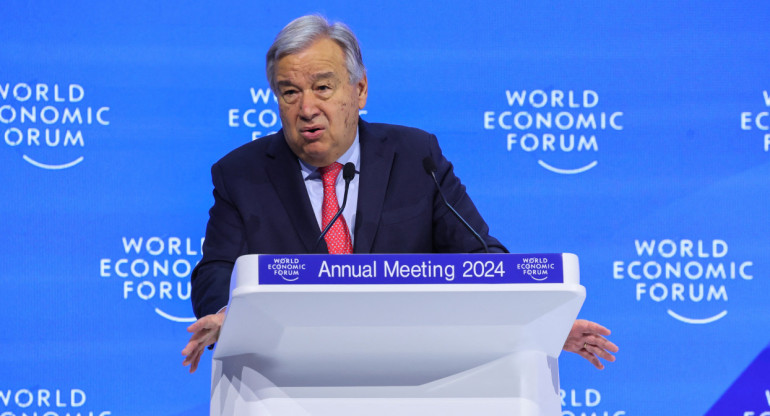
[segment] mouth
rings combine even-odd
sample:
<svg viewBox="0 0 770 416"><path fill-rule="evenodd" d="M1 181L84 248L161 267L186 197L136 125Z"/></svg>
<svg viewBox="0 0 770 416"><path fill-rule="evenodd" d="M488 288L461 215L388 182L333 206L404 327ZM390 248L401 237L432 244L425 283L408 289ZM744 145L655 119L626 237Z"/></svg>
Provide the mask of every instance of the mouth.
<svg viewBox="0 0 770 416"><path fill-rule="evenodd" d="M300 135L307 140L316 140L322 135L325 130L322 126L310 126L300 129Z"/></svg>

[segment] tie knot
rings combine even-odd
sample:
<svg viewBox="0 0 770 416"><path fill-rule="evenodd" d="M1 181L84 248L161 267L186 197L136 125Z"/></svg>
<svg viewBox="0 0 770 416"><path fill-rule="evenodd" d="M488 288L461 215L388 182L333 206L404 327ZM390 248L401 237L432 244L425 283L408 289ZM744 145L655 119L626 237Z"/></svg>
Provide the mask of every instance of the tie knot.
<svg viewBox="0 0 770 416"><path fill-rule="evenodd" d="M337 162L324 167L319 168L320 174L321 172L324 187L334 186L340 171L342 170L343 165Z"/></svg>

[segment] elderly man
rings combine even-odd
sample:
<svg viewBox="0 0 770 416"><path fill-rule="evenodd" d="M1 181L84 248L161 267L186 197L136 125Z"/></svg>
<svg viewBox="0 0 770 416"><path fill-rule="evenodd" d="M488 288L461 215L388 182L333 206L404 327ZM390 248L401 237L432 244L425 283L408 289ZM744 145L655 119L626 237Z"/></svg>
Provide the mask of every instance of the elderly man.
<svg viewBox="0 0 770 416"><path fill-rule="evenodd" d="M352 32L342 23L331 24L319 16L304 16L293 21L279 33L267 54L266 71L270 85L278 99L282 128L279 132L244 145L225 156L212 167L215 203L211 209L201 261L192 273L192 303L198 320L187 329L194 334L182 352L191 372L195 370L206 347L217 341L229 295L229 281L235 259L243 254L350 253L376 253L479 252L484 247L444 206L430 176L424 170L425 158L436 168L436 176L448 200L479 234L491 251L506 252L505 247L488 234L488 228L440 150L435 136L420 130L394 125L367 123L359 118L359 112L366 104L368 89L366 74L357 40ZM598 357L613 361L617 347L604 338L610 331L595 323L577 320L563 349L581 354L598 368L604 368ZM348 162L356 166L345 210L322 240L318 241L321 231L339 208L344 186L339 170Z"/></svg>

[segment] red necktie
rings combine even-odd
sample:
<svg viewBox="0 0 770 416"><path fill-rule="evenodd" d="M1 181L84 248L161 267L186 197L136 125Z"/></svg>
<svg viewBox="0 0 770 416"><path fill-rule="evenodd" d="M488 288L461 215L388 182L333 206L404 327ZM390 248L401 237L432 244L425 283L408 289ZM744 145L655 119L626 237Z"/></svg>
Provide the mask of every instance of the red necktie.
<svg viewBox="0 0 770 416"><path fill-rule="evenodd" d="M322 230L326 227L339 209L339 205L336 193L336 181L340 171L342 170L342 164L336 162L331 165L319 168L322 178L324 191L322 209ZM350 234L344 216L340 215L334 223L329 231L324 237L330 254L349 254L353 252Z"/></svg>

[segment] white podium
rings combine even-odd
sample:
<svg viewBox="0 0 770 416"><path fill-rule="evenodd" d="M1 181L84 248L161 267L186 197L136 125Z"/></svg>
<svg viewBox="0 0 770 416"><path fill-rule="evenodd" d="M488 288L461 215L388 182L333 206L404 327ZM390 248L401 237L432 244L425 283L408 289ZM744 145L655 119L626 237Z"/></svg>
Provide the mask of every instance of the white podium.
<svg viewBox="0 0 770 416"><path fill-rule="evenodd" d="M558 356L586 295L579 281L578 258L571 254L535 254L425 255L315 255L281 256L247 255L238 259L232 275L230 305L212 361L211 415L307 416L454 415L560 415Z"/></svg>

